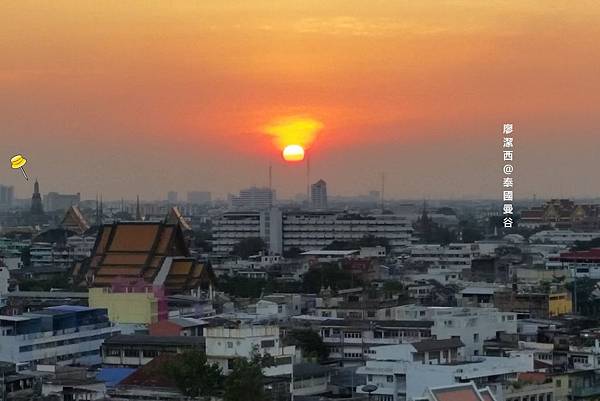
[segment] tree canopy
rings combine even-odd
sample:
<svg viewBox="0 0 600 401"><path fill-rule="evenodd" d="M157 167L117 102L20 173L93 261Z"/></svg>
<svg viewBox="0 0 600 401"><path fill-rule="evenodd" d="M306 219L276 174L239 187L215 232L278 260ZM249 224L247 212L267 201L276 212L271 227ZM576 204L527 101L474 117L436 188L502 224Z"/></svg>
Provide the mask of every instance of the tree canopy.
<svg viewBox="0 0 600 401"><path fill-rule="evenodd" d="M226 378L225 385L224 401L265 401L264 388L264 379L262 371L262 362L259 358L255 358L250 361L242 358L233 360L233 369Z"/></svg>
<svg viewBox="0 0 600 401"><path fill-rule="evenodd" d="M295 345L302 349L305 356L317 359L320 362L324 361L329 355L329 350L318 333L309 329L295 329L290 331L285 339L285 342L291 345Z"/></svg>
<svg viewBox="0 0 600 401"><path fill-rule="evenodd" d="M249 238L243 239L236 244L233 249L232 254L233 255L241 257L242 259L246 259L251 256L258 254L262 251L265 251L267 248L266 244L262 238L256 237Z"/></svg>
<svg viewBox="0 0 600 401"><path fill-rule="evenodd" d="M176 383L177 387L182 394L189 397L209 397L214 395L222 388L223 378L220 368L215 364L209 364L205 354L198 350L190 350L179 355L171 361L167 362L164 367L164 373Z"/></svg>

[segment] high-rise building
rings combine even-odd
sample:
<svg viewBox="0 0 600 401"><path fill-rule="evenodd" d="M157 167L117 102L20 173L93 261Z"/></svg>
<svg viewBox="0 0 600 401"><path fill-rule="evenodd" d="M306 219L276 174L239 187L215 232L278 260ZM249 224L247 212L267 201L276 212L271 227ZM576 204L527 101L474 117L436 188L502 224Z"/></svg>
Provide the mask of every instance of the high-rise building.
<svg viewBox="0 0 600 401"><path fill-rule="evenodd" d="M211 192L203 191L191 191L187 193L187 202L191 204L201 204L210 203L212 199L212 197Z"/></svg>
<svg viewBox="0 0 600 401"><path fill-rule="evenodd" d="M11 207L13 203L14 199L14 187L12 186L8 186L0 185L0 209L7 209Z"/></svg>
<svg viewBox="0 0 600 401"><path fill-rule="evenodd" d="M326 209L328 204L327 193L327 183L322 179L311 185L311 204L313 208L318 209Z"/></svg>
<svg viewBox="0 0 600 401"><path fill-rule="evenodd" d="M81 200L80 193L74 194L62 194L54 192L51 192L44 196L44 207L46 211L51 212L64 210L64 211L68 210L71 206L77 206Z"/></svg>
<svg viewBox="0 0 600 401"><path fill-rule="evenodd" d="M253 187L241 190L238 196L231 196L230 200L233 207L241 209L250 209L257 210L268 209L274 204L276 196L275 195L275 191L269 188L265 187L260 188L256 187Z"/></svg>
<svg viewBox="0 0 600 401"><path fill-rule="evenodd" d="M167 199L168 203L173 204L174 204L178 202L178 193L175 191L169 191L167 195Z"/></svg>

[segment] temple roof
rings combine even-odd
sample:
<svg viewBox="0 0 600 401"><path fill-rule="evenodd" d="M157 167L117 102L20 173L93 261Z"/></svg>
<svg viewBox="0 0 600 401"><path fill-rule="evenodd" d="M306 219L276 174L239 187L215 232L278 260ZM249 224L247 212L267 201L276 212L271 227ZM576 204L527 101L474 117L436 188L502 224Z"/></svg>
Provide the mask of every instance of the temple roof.
<svg viewBox="0 0 600 401"><path fill-rule="evenodd" d="M213 281L213 277L209 267L190 257L180 226L158 222L121 222L108 225L104 225L99 232L91 258L87 274L89 283L95 287L109 286L117 280L143 278L146 282L156 285L162 285L171 293L183 292Z"/></svg>
<svg viewBox="0 0 600 401"><path fill-rule="evenodd" d="M77 206L71 206L67 211L61 223L61 227L67 230L70 230L80 235L84 233L91 228L90 226L80 210Z"/></svg>

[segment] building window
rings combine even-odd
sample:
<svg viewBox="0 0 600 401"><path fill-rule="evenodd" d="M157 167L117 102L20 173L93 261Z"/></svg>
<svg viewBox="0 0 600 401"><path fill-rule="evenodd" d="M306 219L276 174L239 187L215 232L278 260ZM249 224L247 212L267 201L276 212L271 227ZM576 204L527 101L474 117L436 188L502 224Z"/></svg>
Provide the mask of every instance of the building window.
<svg viewBox="0 0 600 401"><path fill-rule="evenodd" d="M148 358L153 358L159 355L157 350L143 350L143 357Z"/></svg>
<svg viewBox="0 0 600 401"><path fill-rule="evenodd" d="M126 349L124 352L125 357L135 357L135 358L139 357L139 350L136 350Z"/></svg>
<svg viewBox="0 0 600 401"><path fill-rule="evenodd" d="M394 381L394 376L387 376L386 378L388 383L393 383Z"/></svg>
<svg viewBox="0 0 600 401"><path fill-rule="evenodd" d="M559 389L562 385L562 383L560 379L556 380L556 387L559 387Z"/></svg>
<svg viewBox="0 0 600 401"><path fill-rule="evenodd" d="M479 335L478 333L474 333L473 336L473 341L475 342L479 342Z"/></svg>
<svg viewBox="0 0 600 401"><path fill-rule="evenodd" d="M373 380L373 376L372 375L368 375L367 381L370 382L374 381Z"/></svg>

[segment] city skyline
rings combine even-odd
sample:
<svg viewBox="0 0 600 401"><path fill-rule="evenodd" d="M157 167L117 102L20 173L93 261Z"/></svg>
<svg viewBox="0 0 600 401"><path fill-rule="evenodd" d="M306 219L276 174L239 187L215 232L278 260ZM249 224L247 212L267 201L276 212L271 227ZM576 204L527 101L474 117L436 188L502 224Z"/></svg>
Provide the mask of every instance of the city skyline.
<svg viewBox="0 0 600 401"><path fill-rule="evenodd" d="M85 199L102 192L107 199L129 198L162 199L168 190L207 190L220 197L250 186L266 186L268 166L272 163L274 187L283 198L306 192L304 163L286 164L265 127L279 119L304 115L323 125L309 150L312 183L323 177L333 194L348 195L379 189L379 174L386 172L386 197L414 199L500 198L501 161L498 152L502 123L515 123L518 181L515 198L587 197L600 193L600 184L590 172L596 171L600 137L596 132L600 118L600 79L597 74L600 5L593 2L508 2L485 5L464 1L404 3L394 2L277 2L256 0L242 4L231 2L192 4L185 2L155 3L140 7L116 2L103 4L60 1L51 4L19 3L3 5L1 42L5 57L0 72L3 168L0 183L14 186L17 198L28 198L36 176L42 184L42 192L81 193ZM17 153L28 158L28 182L7 163Z"/></svg>

